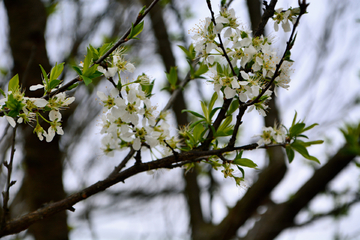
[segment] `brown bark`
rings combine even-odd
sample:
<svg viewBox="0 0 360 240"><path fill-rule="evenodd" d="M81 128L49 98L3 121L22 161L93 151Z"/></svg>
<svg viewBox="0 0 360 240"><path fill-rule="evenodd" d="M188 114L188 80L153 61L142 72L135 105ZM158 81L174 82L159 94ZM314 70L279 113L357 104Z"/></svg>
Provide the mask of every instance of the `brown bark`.
<svg viewBox="0 0 360 240"><path fill-rule="evenodd" d="M29 89L29 86L36 84L41 83L39 63L43 66L46 71L50 71L50 66L47 54L44 36L47 18L46 12L43 3L39 0L5 0L4 2L8 15L10 30L10 45L14 62L13 74L19 74L20 80L24 89ZM47 203L60 200L65 197L65 194L62 182L62 174L63 168L61 160L61 152L59 148L59 138L57 137L50 143L40 141L29 126L24 126L23 131L24 149L25 176L23 181L27 183L23 187L26 202L30 211L35 210ZM38 240L45 239L64 240L68 239L68 229L66 219L66 212L61 212L49 218L45 221L40 221L29 228L29 232ZM39 96L39 92L30 92L26 91L26 96Z"/></svg>

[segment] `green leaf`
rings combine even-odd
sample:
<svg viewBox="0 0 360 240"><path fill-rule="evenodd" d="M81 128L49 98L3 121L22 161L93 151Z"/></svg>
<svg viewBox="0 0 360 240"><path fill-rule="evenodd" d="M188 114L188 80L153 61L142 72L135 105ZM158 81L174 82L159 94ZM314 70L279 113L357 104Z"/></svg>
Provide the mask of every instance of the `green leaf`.
<svg viewBox="0 0 360 240"><path fill-rule="evenodd" d="M144 21L142 21L142 22L138 24L135 27L133 23L132 24L131 32L130 33L128 37L126 38L131 39L133 39L139 34L142 32L144 24Z"/></svg>
<svg viewBox="0 0 360 240"><path fill-rule="evenodd" d="M295 114L293 119L291 127L292 125L293 127L296 121L297 116L297 112L295 110Z"/></svg>
<svg viewBox="0 0 360 240"><path fill-rule="evenodd" d="M166 74L168 81L173 88L175 89L178 78L177 71L177 67L171 67L169 73L166 73Z"/></svg>
<svg viewBox="0 0 360 240"><path fill-rule="evenodd" d="M355 161L354 164L355 162L356 167L360 168L360 163L359 163Z"/></svg>
<svg viewBox="0 0 360 240"><path fill-rule="evenodd" d="M305 158L309 160L310 160L314 161L320 164L320 161L315 157L314 156L310 156L305 146L304 147L305 143L304 142L297 140L296 139L291 145L292 148L299 153Z"/></svg>
<svg viewBox="0 0 360 240"><path fill-rule="evenodd" d="M93 45L89 44L90 50L92 53L92 54L94 61L99 58L99 51L92 46Z"/></svg>
<svg viewBox="0 0 360 240"><path fill-rule="evenodd" d="M48 77L46 72L40 64L38 65L40 66L45 82L45 83L47 86L49 82Z"/></svg>
<svg viewBox="0 0 360 240"><path fill-rule="evenodd" d="M235 159L232 163L238 165L247 167L252 168L256 168L257 166L258 165L251 160L247 158L239 158Z"/></svg>
<svg viewBox="0 0 360 240"><path fill-rule="evenodd" d="M187 112L191 113L192 114L197 117L204 119L205 119L205 117L198 113L190 110L182 110L182 113Z"/></svg>
<svg viewBox="0 0 360 240"><path fill-rule="evenodd" d="M145 15L144 14L146 9L146 5L144 5L141 10L140 9L139 16Z"/></svg>
<svg viewBox="0 0 360 240"><path fill-rule="evenodd" d="M86 86L90 84L92 81L92 79L86 76L82 75L80 77L82 78Z"/></svg>
<svg viewBox="0 0 360 240"><path fill-rule="evenodd" d="M194 128L193 132L193 136L196 143L200 142L202 139L203 134L204 136L205 130L202 124L197 124Z"/></svg>
<svg viewBox="0 0 360 240"><path fill-rule="evenodd" d="M152 94L152 92L154 85L155 80L154 80L149 84L141 84L142 90L146 93L146 97L150 97Z"/></svg>
<svg viewBox="0 0 360 240"><path fill-rule="evenodd" d="M105 43L100 47L99 52L99 57L103 56L113 45L113 43Z"/></svg>
<svg viewBox="0 0 360 240"><path fill-rule="evenodd" d="M64 68L64 63L59 64L58 66L57 62L54 67L51 69L50 76L50 82L58 78L62 72Z"/></svg>
<svg viewBox="0 0 360 240"><path fill-rule="evenodd" d="M197 124L204 122L204 120L202 119L200 120L199 120L191 124L190 123L190 128L194 128Z"/></svg>
<svg viewBox="0 0 360 240"><path fill-rule="evenodd" d="M207 123L211 124L209 123L211 123L211 119L209 119L209 113L208 109L206 105L202 100L201 103L201 107L204 114L204 116L207 121Z"/></svg>
<svg viewBox="0 0 360 240"><path fill-rule="evenodd" d="M315 123L303 129L303 132L307 131L320 124Z"/></svg>
<svg viewBox="0 0 360 240"><path fill-rule="evenodd" d="M301 133L302 133L305 126L305 123L297 123L291 127L290 128L289 130L291 138L292 137L297 136Z"/></svg>
<svg viewBox="0 0 360 240"><path fill-rule="evenodd" d="M49 85L49 89L52 89L57 87L62 81L60 80L54 79L56 80L52 80Z"/></svg>
<svg viewBox="0 0 360 240"><path fill-rule="evenodd" d="M215 103L218 97L218 96L217 92L213 92L215 93L213 94L209 103L209 110L211 111L212 110Z"/></svg>
<svg viewBox="0 0 360 240"><path fill-rule="evenodd" d="M83 73L85 73L90 66L91 62L93 58L92 53L90 50L90 48L87 48L87 54L84 60L83 67Z"/></svg>
<svg viewBox="0 0 360 240"><path fill-rule="evenodd" d="M297 141L302 143L302 145L305 145L303 146L308 147L312 145L319 144L321 144L325 141L321 140L311 141L307 142L303 142L299 140Z"/></svg>
<svg viewBox="0 0 360 240"><path fill-rule="evenodd" d="M90 78L95 78L92 76L94 76L98 77L102 75L102 73L100 73L100 72L96 74L97 70L98 64L94 64L93 66L82 72L84 73L81 75L86 76Z"/></svg>
<svg viewBox="0 0 360 240"><path fill-rule="evenodd" d="M75 88L80 84L78 83L76 83L72 85L67 88L67 90L71 90Z"/></svg>
<svg viewBox="0 0 360 240"><path fill-rule="evenodd" d="M207 66L208 65L203 64L202 62L199 67L195 73L194 74L194 78L198 78L199 77L203 74L205 73L209 70Z"/></svg>
<svg viewBox="0 0 360 240"><path fill-rule="evenodd" d="M186 57L190 60L193 60L193 58L191 58L191 55L189 51L184 47L180 45L176 45L185 53Z"/></svg>
<svg viewBox="0 0 360 240"><path fill-rule="evenodd" d="M228 115L222 123L217 130L216 134L215 135L216 137L220 137L227 136L231 135L233 130L233 126L231 125L230 125L232 121L232 115Z"/></svg>
<svg viewBox="0 0 360 240"><path fill-rule="evenodd" d="M76 66L72 66L72 68L79 74L77 75L82 75L82 72L80 68Z"/></svg>
<svg viewBox="0 0 360 240"><path fill-rule="evenodd" d="M295 153L293 149L292 149L290 145L287 145L286 148L286 153L290 164L293 160L295 155Z"/></svg>
<svg viewBox="0 0 360 240"><path fill-rule="evenodd" d="M240 104L239 105L239 100L237 98L233 98L233 100L227 112L227 115L231 115L233 113L238 109Z"/></svg>
<svg viewBox="0 0 360 240"><path fill-rule="evenodd" d="M17 73L9 82L8 87L8 91L12 91L13 93L18 91L19 87L19 78Z"/></svg>
<svg viewBox="0 0 360 240"><path fill-rule="evenodd" d="M237 165L237 167L242 174L243 179L245 176L245 174L244 169Z"/></svg>
<svg viewBox="0 0 360 240"><path fill-rule="evenodd" d="M0 88L0 92L5 98L6 96L6 95L4 91Z"/></svg>
<svg viewBox="0 0 360 240"><path fill-rule="evenodd" d="M212 119L212 118L217 111L223 107L218 107L213 109L212 109L209 115L209 118Z"/></svg>
<svg viewBox="0 0 360 240"><path fill-rule="evenodd" d="M6 107L10 109L10 110L6 115L13 117L19 116L18 115L20 111L21 111L23 106L25 106L26 105L14 98L13 94L9 94L6 103Z"/></svg>

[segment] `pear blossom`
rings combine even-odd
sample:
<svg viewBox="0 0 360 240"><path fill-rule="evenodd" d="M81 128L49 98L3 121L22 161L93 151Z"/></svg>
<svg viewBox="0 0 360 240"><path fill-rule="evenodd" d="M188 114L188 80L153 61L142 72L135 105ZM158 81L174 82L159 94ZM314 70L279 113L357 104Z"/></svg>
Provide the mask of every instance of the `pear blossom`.
<svg viewBox="0 0 360 240"><path fill-rule="evenodd" d="M98 71L103 73L106 78L113 78L116 74L118 70L118 68L116 67L110 67L106 69L101 66L98 66L97 69Z"/></svg>
<svg viewBox="0 0 360 240"><path fill-rule="evenodd" d="M62 117L59 111L53 110L51 112L50 110L49 116L50 122L51 120L50 126L47 133L45 132L42 134L46 137L46 141L50 143L53 139L56 133L59 135L63 135L64 133L63 129L62 129L60 121Z"/></svg>
<svg viewBox="0 0 360 240"><path fill-rule="evenodd" d="M16 124L15 120L11 117L6 115L5 117L9 124L14 128L16 125Z"/></svg>

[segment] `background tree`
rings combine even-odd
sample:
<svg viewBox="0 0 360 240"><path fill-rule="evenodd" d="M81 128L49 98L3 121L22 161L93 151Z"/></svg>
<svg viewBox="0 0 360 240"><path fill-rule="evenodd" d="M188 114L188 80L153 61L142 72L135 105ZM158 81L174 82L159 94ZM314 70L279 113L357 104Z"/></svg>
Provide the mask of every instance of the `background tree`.
<svg viewBox="0 0 360 240"><path fill-rule="evenodd" d="M300 210L304 208L315 195L324 190L327 183L337 175L350 161L354 159L355 155L343 156L341 151L329 160L327 165L322 164L321 169L317 170L307 183L291 199L280 204L274 203L271 199L270 194L275 187L283 178L287 169L284 156L280 148L274 148L272 153L269 151L268 163L261 167L262 171L243 197L235 203L233 208L230 209L219 225L218 211L212 212L213 206L219 203L218 196L224 193L220 190L224 187L218 179L213 171L205 166L198 165L194 170L184 175L184 189L179 183L180 179L176 182L167 182L170 186L156 182L151 182L149 185L135 190L135 183L130 180L126 185L129 185L128 189L117 186L102 194L86 201L82 207L80 204L80 215L87 219L91 230L95 225L91 222L96 220L100 211L105 212L114 211L113 207L118 208L120 213L124 208L128 208L126 204L130 203L131 208L140 211L141 207L148 208L143 205L149 198L153 199L157 196L167 196L170 200L174 195L177 199L180 193L184 193L186 197L193 239L210 239L212 236L215 239L227 239L235 235L238 230L247 220L258 218L257 209L261 206L268 210L261 216L260 220L245 238L258 239L271 239L282 231L282 230L295 225L294 218ZM88 134L86 133L89 129L84 132L83 126L89 126L88 122L96 116L99 110L91 112L87 109L95 109L95 107L86 107L82 108L85 104L89 104L89 100L94 98L92 91L84 88L82 90L78 90L76 94L84 94L76 98L83 100L77 104L77 109L71 111L76 122L70 120L69 130L65 132L72 135L65 135L59 143L55 143L49 154L44 154L45 159L43 161L45 165L36 170L40 172L34 176L37 176L42 177L42 173L49 162L49 156L63 156L58 159L51 160L55 162L49 166L51 169L45 172L54 173L47 181L43 179L36 183L30 184L31 181L36 181L35 177L28 180L23 180L23 184L13 203L12 209L19 211L19 205L22 201L26 201L26 208L16 213L18 215L24 212L40 207L42 203L47 203L51 201L56 201L64 196L59 193L63 192L61 184L62 164L65 160L65 166L71 169L82 168L81 163L79 164L79 157L72 157L76 148L73 143L82 136ZM83 18L81 12L86 10L86 5L76 1L72 3L77 7L79 13L75 16L80 18L75 21L78 27L79 33L76 33L76 38L72 40L73 46L69 55L63 54L55 60L59 62L63 59L67 59L70 63L76 54L83 55L85 47L81 48L84 42L94 39L91 35L96 36L103 28L99 27L102 21L109 21L109 15L112 21L119 20L136 12L141 5L137 5L134 9L125 2L112 2L107 5L101 13L95 14L96 17L89 19L89 15ZM159 5L150 13L153 35L149 32L144 32L141 38L157 47L159 55L164 63L166 71L169 72L170 67L177 65L175 61L176 57L172 45L177 41L171 41L171 34L167 34L169 23L167 26L164 19L168 13L168 18L176 16L177 22L182 23L182 13L184 9L182 4L175 2L173 3L169 2L163 10ZM25 75L27 79L38 79L39 74L37 64L40 63L50 71L50 64L46 65L47 60L41 61L32 60L31 56L35 56L40 57L40 54L31 55L32 50L28 49L35 44L28 44L21 51L23 66L29 66L29 62L33 64L31 68L35 73L31 75L24 70L19 70L15 71L17 63L14 56L14 72L19 73L20 77ZM86 168L83 169L89 174L89 181L82 173L83 179L78 179L74 182L82 182L81 185L85 186L99 178L93 173L98 170L99 165L103 165L101 168L104 173L108 172L109 166L115 165L111 163L107 166L100 158L101 164L95 154L89 154L93 156L84 156ZM328 24L324 28L324 37L325 43L321 46L329 45L325 42L330 39L332 27L331 22L335 24L342 14L346 13L346 7L352 6L353 2L349 1L343 5L334 4L334 9L329 16ZM65 236L59 236L59 230L44 224L51 224L52 221L41 221L38 225L43 225L42 229L47 230L37 230L34 224L30 233L34 235L36 239L58 239L66 239ZM46 18L44 18L44 14L36 14L36 16L30 17L18 25L18 35L23 33L23 29L28 23L30 27L24 29L32 29L31 26L42 26L41 30L35 29L34 32L44 35ZM351 200L325 213L315 215L301 224L310 222L320 217L338 213L341 210L352 204L357 202L358 196L354 196ZM29 189L41 189L41 183L51 183L50 187L54 190L55 184L51 182L57 180L60 190L54 191L55 197L48 193L41 201L41 196L32 193L38 193L41 195L40 191ZM178 124L182 125L187 123L186 115L179 112L185 108L183 99L187 97L180 97L180 102L175 104L174 110L176 118ZM267 126L272 126L275 119L280 119L276 104L272 102L270 114L265 120ZM258 19L260 8L260 4L253 7L249 4L249 14L253 26L257 26L256 19ZM30 152L30 148L36 155L39 151L34 151L35 147L32 145L40 141L26 143L26 133L24 133L24 152ZM314 74L308 74L312 76L311 82L303 85L317 84L314 76L321 76L320 70L327 71L323 68L314 68ZM147 53L151 53L151 49L147 48L140 50L141 42L132 50L137 50L140 59ZM161 182L165 179L174 177L168 177L180 173L171 171L170 173L156 175L155 178ZM120 21L113 25L116 27L106 35L111 36L115 36L122 28L120 23L124 21ZM5 5L7 9L9 17L10 35L10 46L13 46L12 41L17 37L12 35L12 26L9 7ZM318 62L322 63L322 60L327 53L323 46L317 55ZM34 175L36 171L27 166L32 164L31 160L25 160L26 165L25 170ZM42 18L42 24L33 24L29 19L33 20L35 18ZM57 226L66 226L63 214L59 219L53 221L62 221ZM18 38L21 43L25 42L27 33ZM38 44L42 43L42 49L45 49L45 41L32 40ZM188 42L186 35L174 40L183 39L183 43ZM55 174L56 162L58 162L58 178ZM136 181L144 182L143 177L137 177ZM302 91L311 93L315 87ZM35 33L29 33L30 40L34 38ZM39 6L39 9L44 7L39 4L33 4L30 6ZM129 8L124 13L119 9L124 9L125 6ZM149 39L143 39L143 35L150 35ZM206 92L198 96L207 98ZM342 109L340 102L337 102L338 109ZM351 107L349 103L345 101L344 106ZM69 160L77 158L76 164ZM159 205L159 202L155 200L153 206ZM61 230L61 232L67 235L67 230ZM338 193L331 191L333 195L338 196ZM117 202L123 203L114 206L112 205ZM179 24L178 28L183 28L183 24ZM87 30L88 26L92 26L92 30ZM344 62L338 66L344 66L347 62ZM149 191L148 186L152 187L153 191ZM75 191L74 186L68 191ZM331 123L329 116L325 119ZM145 27L145 31L149 31L150 28ZM20 50L12 50L12 54ZM54 235L46 235L45 231ZM263 233L264 236L253 235ZM49 4L48 10L54 5ZM345 115L342 111L339 115L343 116ZM201 207L205 204L211 207ZM149 214L143 211L139 214ZM38 45L34 49L41 49ZM142 60L146 65L146 58ZM334 83L329 85L335 86L338 84ZM32 175L25 174L25 178ZM33 10L32 13L41 12ZM354 99L352 95L348 100ZM348 196L355 195L350 192ZM35 160L40 162L40 157ZM260 226L264 229L257 230ZM257 1L250 1L248 3L253 3ZM324 102L330 102L330 100L324 100ZM96 102L93 100L94 106L96 106ZM31 202L38 200L36 204ZM179 79L183 78L180 73ZM81 167L74 166L78 164L81 166ZM47 231L52 228L54 231ZM182 30L178 32L184 32L184 28ZM198 92L203 91L198 88ZM244 125L244 130L246 133L246 128ZM37 148L43 150L44 147ZM26 10L24 16L28 13ZM22 69L31 69L26 67ZM311 107L317 105L314 103ZM354 108L348 108L349 111ZM134 204L135 201L140 204ZM132 55L137 53L131 52ZM28 148L26 144L30 144ZM23 159L27 159L25 155ZM35 232L39 232L37 236ZM30 200L33 198L37 200ZM205 198L208 200L201 200Z"/></svg>

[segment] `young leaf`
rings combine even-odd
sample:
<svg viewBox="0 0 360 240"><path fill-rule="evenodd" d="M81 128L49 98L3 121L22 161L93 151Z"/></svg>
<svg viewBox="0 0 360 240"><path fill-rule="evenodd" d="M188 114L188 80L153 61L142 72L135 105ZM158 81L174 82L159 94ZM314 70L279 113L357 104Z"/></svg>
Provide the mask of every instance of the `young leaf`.
<svg viewBox="0 0 360 240"><path fill-rule="evenodd" d="M6 96L6 95L4 91L0 88L0 92L5 98Z"/></svg>
<svg viewBox="0 0 360 240"><path fill-rule="evenodd" d="M67 90L71 90L75 88L80 84L78 83L76 83L72 85L67 88Z"/></svg>
<svg viewBox="0 0 360 240"><path fill-rule="evenodd" d="M197 124L194 128L193 132L193 136L196 143L198 143L202 140L202 136L203 136L205 132L204 130L205 130L202 124Z"/></svg>
<svg viewBox="0 0 360 240"><path fill-rule="evenodd" d="M177 78L178 78L177 73L177 67L171 67L170 70L170 72L166 74L168 81L173 88L174 89L176 88Z"/></svg>
<svg viewBox="0 0 360 240"><path fill-rule="evenodd" d="M319 124L315 123L303 129L303 132L307 131L318 125Z"/></svg>
<svg viewBox="0 0 360 240"><path fill-rule="evenodd" d="M209 118L212 119L212 118L216 112L220 109L221 109L221 107L217 107L213 109L212 109L209 115Z"/></svg>
<svg viewBox="0 0 360 240"><path fill-rule="evenodd" d="M237 165L237 167L242 174L242 178L246 177L245 176L245 174L244 169Z"/></svg>
<svg viewBox="0 0 360 240"><path fill-rule="evenodd" d="M290 145L287 145L286 148L286 153L290 164L292 161L293 161L295 153L293 149L292 149Z"/></svg>
<svg viewBox="0 0 360 240"><path fill-rule="evenodd" d="M49 89L53 89L57 87L62 81L60 80L54 79L56 80L51 81L49 85Z"/></svg>
<svg viewBox="0 0 360 240"><path fill-rule="evenodd" d="M295 114L293 119L291 127L292 125L293 127L296 121L297 116L297 112L295 110Z"/></svg>
<svg viewBox="0 0 360 240"><path fill-rule="evenodd" d="M204 116L207 121L207 123L211 124L209 123L211 123L211 119L209 119L209 111L206 105L202 100L201 102L201 107L204 114Z"/></svg>
<svg viewBox="0 0 360 240"><path fill-rule="evenodd" d="M320 164L320 162L316 157L312 156L310 156L305 146L304 142L297 140L291 144L291 147L296 151L302 155L306 159L314 161Z"/></svg>
<svg viewBox="0 0 360 240"><path fill-rule="evenodd" d="M209 110L211 111L212 110L215 103L218 97L218 96L217 92L213 92L215 93L213 94L211 99L209 103Z"/></svg>
<svg viewBox="0 0 360 240"><path fill-rule="evenodd" d="M219 127L216 132L215 136L218 137L228 136L232 134L233 130L233 126L231 124L230 126L232 119L232 115L228 115L223 122Z"/></svg>
<svg viewBox="0 0 360 240"><path fill-rule="evenodd" d="M58 66L57 62L54 67L51 69L50 76L50 82L58 78L62 72L64 68L64 63L59 64Z"/></svg>
<svg viewBox="0 0 360 240"><path fill-rule="evenodd" d="M79 74L77 75L82 75L82 72L80 68L76 66L72 66L72 68Z"/></svg>
<svg viewBox="0 0 360 240"><path fill-rule="evenodd" d="M197 117L204 119L205 119L205 117L198 113L190 110L182 110L182 113L187 112L191 113L192 114Z"/></svg>
<svg viewBox="0 0 360 240"><path fill-rule="evenodd" d="M289 133L290 131L290 136L293 137L297 136L301 133L302 133L305 126L305 123L296 123L296 124L291 127L290 126Z"/></svg>
<svg viewBox="0 0 360 240"><path fill-rule="evenodd" d="M128 37L128 39L138 39L136 38L135 37L142 32L144 24L144 21L142 21L142 22L138 24L135 27L133 23L132 25L131 31Z"/></svg>
<svg viewBox="0 0 360 240"><path fill-rule="evenodd" d="M83 73L85 73L90 66L92 58L93 58L92 53L92 51L90 51L90 48L87 48L87 54L84 60L83 67Z"/></svg>
<svg viewBox="0 0 360 240"><path fill-rule="evenodd" d="M236 98L234 98L227 112L227 115L230 115L234 112L239 108L239 100Z"/></svg>
<svg viewBox="0 0 360 240"><path fill-rule="evenodd" d="M199 77L203 74L205 73L209 70L207 66L208 65L203 64L202 62L199 67L195 73L194 74L194 78L198 78Z"/></svg>
<svg viewBox="0 0 360 240"><path fill-rule="evenodd" d="M19 88L19 78L17 73L9 82L8 87L8 91L12 91L13 93L17 91Z"/></svg>
<svg viewBox="0 0 360 240"><path fill-rule="evenodd" d="M113 45L112 43L106 43L102 45L99 50L99 57L103 56Z"/></svg>
<svg viewBox="0 0 360 240"><path fill-rule="evenodd" d="M258 165L251 160L247 158L237 158L231 163L238 165L247 167L252 168L256 168L257 166Z"/></svg>
<svg viewBox="0 0 360 240"><path fill-rule="evenodd" d="M90 84L92 81L92 79L86 76L82 75L80 77L82 78L86 86Z"/></svg>

